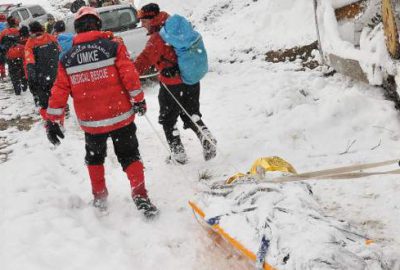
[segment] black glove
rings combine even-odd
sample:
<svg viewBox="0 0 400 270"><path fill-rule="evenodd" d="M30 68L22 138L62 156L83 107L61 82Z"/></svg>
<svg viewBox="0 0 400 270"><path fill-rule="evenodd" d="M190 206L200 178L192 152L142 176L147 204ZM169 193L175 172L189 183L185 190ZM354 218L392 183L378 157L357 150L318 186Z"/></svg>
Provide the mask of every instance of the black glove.
<svg viewBox="0 0 400 270"><path fill-rule="evenodd" d="M64 134L62 132L58 123L52 122L49 120L47 120L46 125L46 131L48 139L53 145L59 145L60 143L59 137L63 139L64 138Z"/></svg>
<svg viewBox="0 0 400 270"><path fill-rule="evenodd" d="M37 80L37 76L35 68L35 65L33 64L27 64L27 71L28 79L29 81L36 82Z"/></svg>
<svg viewBox="0 0 400 270"><path fill-rule="evenodd" d="M136 113L140 116L142 116L146 113L147 109L147 107L145 99L144 99L140 102L136 102L132 104L134 113Z"/></svg>

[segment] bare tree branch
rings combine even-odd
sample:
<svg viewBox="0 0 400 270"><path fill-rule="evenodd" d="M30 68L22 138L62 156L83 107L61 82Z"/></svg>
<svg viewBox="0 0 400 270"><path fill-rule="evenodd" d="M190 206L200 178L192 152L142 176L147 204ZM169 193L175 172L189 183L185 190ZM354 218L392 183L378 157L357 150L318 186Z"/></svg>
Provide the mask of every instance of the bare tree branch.
<svg viewBox="0 0 400 270"><path fill-rule="evenodd" d="M355 138L351 143L349 143L345 151L340 153L339 154L339 155L343 155L349 153L349 151L351 148L356 142Z"/></svg>
<svg viewBox="0 0 400 270"><path fill-rule="evenodd" d="M380 139L378 144L370 149L370 150L374 150L380 146L381 144L381 139Z"/></svg>

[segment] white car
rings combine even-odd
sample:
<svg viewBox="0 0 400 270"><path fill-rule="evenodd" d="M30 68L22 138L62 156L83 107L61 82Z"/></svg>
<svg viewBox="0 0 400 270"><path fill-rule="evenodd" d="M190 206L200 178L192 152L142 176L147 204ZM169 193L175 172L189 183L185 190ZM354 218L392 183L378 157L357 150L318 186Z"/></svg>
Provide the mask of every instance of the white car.
<svg viewBox="0 0 400 270"><path fill-rule="evenodd" d="M38 21L43 24L47 21L47 13L45 9L39 5L24 5L19 4L15 5L10 5L5 9L0 11L0 13L3 13L6 17L11 16L17 19L20 23L20 25L23 25L28 26L30 22L34 21Z"/></svg>
<svg viewBox="0 0 400 270"><path fill-rule="evenodd" d="M127 4L120 5L114 5L100 8L96 8L102 20L102 31L112 31L117 36L122 37L132 60L136 58L144 48L148 39L147 30L142 27L138 27L139 21L137 18L137 11L133 5ZM64 20L66 25L66 32L74 32L74 15L70 15ZM141 76L141 78L148 77L152 77L157 74L152 70L147 76Z"/></svg>

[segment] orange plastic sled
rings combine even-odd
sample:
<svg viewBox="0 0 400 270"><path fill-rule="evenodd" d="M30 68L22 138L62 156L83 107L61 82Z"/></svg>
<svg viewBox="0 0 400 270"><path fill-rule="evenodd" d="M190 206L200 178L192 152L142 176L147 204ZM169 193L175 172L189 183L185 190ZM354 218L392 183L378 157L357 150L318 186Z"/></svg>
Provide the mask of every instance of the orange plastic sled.
<svg viewBox="0 0 400 270"><path fill-rule="evenodd" d="M211 229L219 235L226 241L237 251L249 260L250 260L252 264L255 264L256 260L256 256L253 252L248 249L238 241L232 237L226 232L225 232L223 228L217 224L216 225L210 226L208 225ZM189 205L193 210L196 215L203 220L206 225L205 218L205 214L194 202L190 201L189 200ZM263 268L265 270L278 270L265 262Z"/></svg>

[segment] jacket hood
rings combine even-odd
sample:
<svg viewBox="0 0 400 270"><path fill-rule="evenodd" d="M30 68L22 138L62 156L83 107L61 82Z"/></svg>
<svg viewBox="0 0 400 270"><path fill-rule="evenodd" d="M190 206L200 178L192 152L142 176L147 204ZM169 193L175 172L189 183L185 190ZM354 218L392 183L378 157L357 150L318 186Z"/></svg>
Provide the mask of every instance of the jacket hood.
<svg viewBox="0 0 400 270"><path fill-rule="evenodd" d="M165 21L169 18L169 14L163 11L161 11L157 16L152 19L150 23L150 27L149 34L156 33L154 32L159 32L161 28L165 23Z"/></svg>
<svg viewBox="0 0 400 270"><path fill-rule="evenodd" d="M113 34L110 32L106 32L94 30L94 31L83 32L76 35L73 39L73 44L75 45L80 43L89 42L94 40L103 38L108 39L109 39L113 38Z"/></svg>

